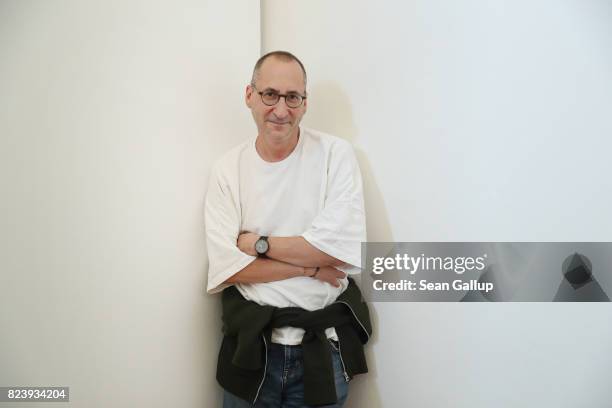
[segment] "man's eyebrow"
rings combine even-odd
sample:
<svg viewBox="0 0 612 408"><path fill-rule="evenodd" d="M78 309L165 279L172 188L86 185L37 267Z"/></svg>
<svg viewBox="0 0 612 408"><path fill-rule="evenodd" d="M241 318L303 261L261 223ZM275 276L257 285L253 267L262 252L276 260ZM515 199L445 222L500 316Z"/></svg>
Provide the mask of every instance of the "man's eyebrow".
<svg viewBox="0 0 612 408"><path fill-rule="evenodd" d="M269 87L267 87L261 92L272 91L276 93L280 93L280 91L276 89ZM291 90L287 91L287 94L296 94L301 95L303 94L298 91L294 90Z"/></svg>

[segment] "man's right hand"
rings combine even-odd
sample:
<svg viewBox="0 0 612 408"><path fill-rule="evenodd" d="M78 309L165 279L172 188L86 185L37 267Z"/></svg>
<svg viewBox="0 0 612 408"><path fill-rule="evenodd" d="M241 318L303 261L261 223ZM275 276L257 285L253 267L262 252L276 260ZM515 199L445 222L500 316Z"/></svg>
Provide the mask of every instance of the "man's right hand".
<svg viewBox="0 0 612 408"><path fill-rule="evenodd" d="M346 277L346 273L335 268L331 266L321 266L318 272L316 272L315 276L312 276L313 278L321 281L326 282L335 287L340 287L340 283L339 280Z"/></svg>

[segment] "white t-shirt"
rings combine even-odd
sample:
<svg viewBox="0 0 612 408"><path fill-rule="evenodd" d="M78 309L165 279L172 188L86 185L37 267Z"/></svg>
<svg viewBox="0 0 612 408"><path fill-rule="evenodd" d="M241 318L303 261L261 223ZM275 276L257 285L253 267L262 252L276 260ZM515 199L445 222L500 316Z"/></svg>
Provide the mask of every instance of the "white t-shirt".
<svg viewBox="0 0 612 408"><path fill-rule="evenodd" d="M300 126L298 144L290 155L280 162L265 162L255 150L255 138L250 139L225 154L214 166L206 199L206 226L209 267L207 292L216 293L228 286L224 281L257 258L240 252L236 245L239 232L247 231L267 236L301 236L318 249L346 263L346 267L339 268L348 273L359 273L361 265L361 242L366 240L364 204L360 171L351 145L342 139ZM321 309L334 302L348 285L347 279L343 279L339 288L310 277L296 277L267 283L236 284L237 288L246 299L265 305L280 307L298 307L308 310ZM287 327L272 330L272 342L284 344L300 344L304 333L303 329ZM334 328L326 330L327 337L336 338Z"/></svg>

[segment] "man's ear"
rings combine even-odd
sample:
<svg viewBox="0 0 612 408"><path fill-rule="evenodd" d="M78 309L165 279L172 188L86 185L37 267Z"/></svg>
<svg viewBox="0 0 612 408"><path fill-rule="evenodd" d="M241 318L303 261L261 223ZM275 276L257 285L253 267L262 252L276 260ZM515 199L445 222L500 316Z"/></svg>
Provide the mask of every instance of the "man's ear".
<svg viewBox="0 0 612 408"><path fill-rule="evenodd" d="M246 87L245 94L245 102L247 106L247 107L251 108L251 100L253 92L253 89L251 85L247 85Z"/></svg>

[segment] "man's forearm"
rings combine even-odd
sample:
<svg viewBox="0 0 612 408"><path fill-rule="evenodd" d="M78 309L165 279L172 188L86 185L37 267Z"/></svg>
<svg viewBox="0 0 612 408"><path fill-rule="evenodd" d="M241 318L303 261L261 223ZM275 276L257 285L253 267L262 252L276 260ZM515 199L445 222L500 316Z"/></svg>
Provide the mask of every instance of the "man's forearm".
<svg viewBox="0 0 612 408"><path fill-rule="evenodd" d="M339 267L345 263L329 255L313 246L300 235L295 237L269 237L268 239L270 248L266 254L270 258L294 265L306 267L328 266Z"/></svg>
<svg viewBox="0 0 612 408"><path fill-rule="evenodd" d="M287 263L272 259L268 259L258 258L241 270L226 280L225 283L261 283L282 280L294 277L303 276L310 276L314 273L314 269L294 265Z"/></svg>

